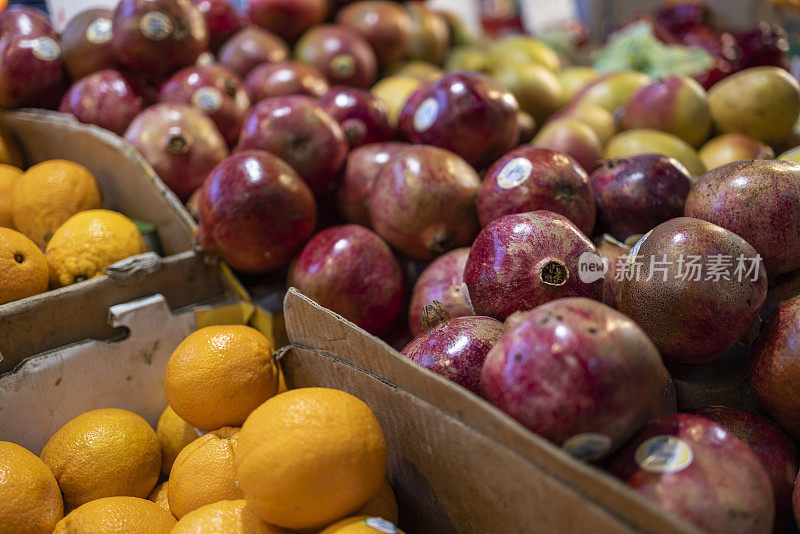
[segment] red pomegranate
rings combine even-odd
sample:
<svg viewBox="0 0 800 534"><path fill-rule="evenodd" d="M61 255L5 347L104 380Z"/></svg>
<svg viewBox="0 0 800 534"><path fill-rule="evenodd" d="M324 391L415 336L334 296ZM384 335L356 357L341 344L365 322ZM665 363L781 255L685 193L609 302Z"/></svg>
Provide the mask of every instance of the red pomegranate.
<svg viewBox="0 0 800 534"><path fill-rule="evenodd" d="M64 96L59 107L60 112L73 114L80 122L96 125L109 130L119 135L123 135L125 131L133 120L145 107L145 98L129 80L126 76L115 70L103 70L89 75L74 83Z"/></svg>
<svg viewBox="0 0 800 534"><path fill-rule="evenodd" d="M428 327L422 320L424 307L430 302L437 301L441 303L451 317L474 316L462 288L464 268L469 254L469 247L463 247L451 251L437 258L424 269L417 279L413 288L408 314L408 320L409 328L413 336L417 336L424 332Z"/></svg>
<svg viewBox="0 0 800 534"><path fill-rule="evenodd" d="M265 30L255 27L246 27L229 39L220 49L218 53L218 62L227 67L243 79L256 67L265 63L273 63L286 60L289 56L290 51L286 43L277 35Z"/></svg>
<svg viewBox="0 0 800 534"><path fill-rule="evenodd" d="M389 123L387 107L383 101L372 95L368 91L340 86L329 89L320 99L320 105L340 124L351 147L374 143L391 141L395 136L395 132Z"/></svg>
<svg viewBox="0 0 800 534"><path fill-rule="evenodd" d="M273 63L265 63L253 69L248 75L245 81L245 87L253 103L257 103L268 98L297 95L305 95L319 98L328 90L329 86L327 80L321 72L313 66L293 61L281 61Z"/></svg>
<svg viewBox="0 0 800 534"><path fill-rule="evenodd" d="M112 35L112 21L113 11L106 9L89 9L78 14L70 20L61 35L61 43L65 65L70 76L74 81L97 71L116 68L116 61L111 43Z"/></svg>

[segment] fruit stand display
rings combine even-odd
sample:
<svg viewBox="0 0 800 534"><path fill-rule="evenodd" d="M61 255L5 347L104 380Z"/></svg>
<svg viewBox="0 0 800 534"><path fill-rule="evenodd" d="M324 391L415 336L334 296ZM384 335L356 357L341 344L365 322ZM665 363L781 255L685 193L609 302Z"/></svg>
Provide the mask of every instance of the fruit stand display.
<svg viewBox="0 0 800 534"><path fill-rule="evenodd" d="M17 4L0 10L0 533L360 532L795 532L799 524L800 352L800 87L791 68L792 37L773 20L735 29L704 2L668 2L628 15L603 36L589 32L595 21L535 25L537 36L524 35L523 19L479 1L485 36L434 3L355 0L118 0L69 11L50 1L54 16Z"/></svg>

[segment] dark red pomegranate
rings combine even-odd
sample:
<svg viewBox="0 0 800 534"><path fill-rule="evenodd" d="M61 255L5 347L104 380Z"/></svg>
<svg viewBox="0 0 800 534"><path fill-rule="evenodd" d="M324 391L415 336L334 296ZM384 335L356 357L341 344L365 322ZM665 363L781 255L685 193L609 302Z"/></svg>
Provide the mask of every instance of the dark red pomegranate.
<svg viewBox="0 0 800 534"><path fill-rule="evenodd" d="M600 227L618 239L624 240L635 234L644 234L659 224L666 221L683 215L684 206L691 184L691 177L685 167L675 159L661 154L642 154L620 159L604 160L601 167L593 172L590 177L591 187L597 207Z"/></svg>
<svg viewBox="0 0 800 534"><path fill-rule="evenodd" d="M132 144L152 166L162 180L182 201L186 201L195 189L201 186L209 172L228 156L228 150L225 142L212 121L203 113L194 107L183 104L157 104L144 110L132 121L124 135L125 139Z"/></svg>
<svg viewBox="0 0 800 534"><path fill-rule="evenodd" d="M781 26L761 21L754 27L748 30L733 33L733 36L742 52L741 63L742 69L760 66L774 66L788 68L787 53L789 49L789 44L786 31Z"/></svg>
<svg viewBox="0 0 800 534"><path fill-rule="evenodd" d="M0 39L0 109L30 107L56 109L67 87L67 79L63 68L61 47L55 39L46 35L11 35Z"/></svg>
<svg viewBox="0 0 800 534"><path fill-rule="evenodd" d="M286 60L290 56L290 51L286 43L277 35L265 30L255 27L246 27L229 39L220 49L217 56L220 63L226 66L243 79L256 67L265 63L273 63Z"/></svg>
<svg viewBox="0 0 800 534"><path fill-rule="evenodd" d="M346 26L330 24L323 24L312 28L302 35L295 48L295 56L301 61L314 66L321 71L332 85L342 85L361 88L367 88L373 84L377 75L377 61L374 53L368 42L356 31Z"/></svg>
<svg viewBox="0 0 800 534"><path fill-rule="evenodd" d="M431 144L453 151L475 167L481 169L489 165L515 145L519 134L517 118L519 107L513 95L500 84L486 75L472 72L450 72L437 80L421 86L408 99L400 114L399 127L407 139L416 144Z"/></svg>
<svg viewBox="0 0 800 534"><path fill-rule="evenodd" d="M320 105L340 124L351 147L356 147L362 145L389 141L395 137L395 131L389 124L388 111L384 102L365 90L338 86L330 89L320 98Z"/></svg>
<svg viewBox="0 0 800 534"><path fill-rule="evenodd" d="M428 261L454 248L469 245L479 230L475 206L475 200L480 183L480 177L465 161L452 152L436 147L424 145L414 145L395 155L382 169L375 181L367 200L369 216L373 229L391 245L407 257L420 261Z"/></svg>
<svg viewBox="0 0 800 534"><path fill-rule="evenodd" d="M10 36L29 36L34 37L43 36L47 36L55 38L56 34L46 13L38 9L24 5L12 5L0 12L0 38Z"/></svg>
<svg viewBox="0 0 800 534"><path fill-rule="evenodd" d="M689 363L709 361L721 354L743 336L766 298L767 278L763 265L756 261L756 252L746 241L737 235L711 223L682 216L660 224L634 246L624 275L617 288L617 308L633 319L649 334L665 359Z"/></svg>
<svg viewBox="0 0 800 534"><path fill-rule="evenodd" d="M254 106L246 118L236 150L261 149L276 155L291 165L306 182L315 194L321 194L329 190L344 163L348 148L341 126L313 99L305 96L289 96L266 99Z"/></svg>
<svg viewBox="0 0 800 534"><path fill-rule="evenodd" d="M451 37L446 18L436 11L428 7L422 0L412 2L405 2L405 7L411 19L411 38L405 53L410 60L422 61L439 65L443 63L447 55Z"/></svg>
<svg viewBox="0 0 800 534"><path fill-rule="evenodd" d="M754 453L740 440L715 422L700 416L688 414L678 414L659 418L651 422L612 460L610 471L641 495L705 532L716 534L741 533L766 534L772 531L775 509L769 476Z"/></svg>
<svg viewBox="0 0 800 534"><path fill-rule="evenodd" d="M711 20L711 12L708 6L702 2L687 2L689 1L665 5L658 10L656 14L657 21L672 33L680 34L699 26L707 26Z"/></svg>
<svg viewBox="0 0 800 534"><path fill-rule="evenodd" d="M398 3L384 0L365 0L351 3L338 12L336 16L336 22L354 29L364 37L374 50L380 67L385 68L402 59L411 41L412 29L411 18L406 9Z"/></svg>
<svg viewBox="0 0 800 534"><path fill-rule="evenodd" d="M293 41L309 28L325 20L329 10L328 0L250 0L248 4L248 16L251 22L261 27L274 32L289 41Z"/></svg>
<svg viewBox="0 0 800 534"><path fill-rule="evenodd" d="M476 394L480 393L481 370L488 353L503 333L503 324L493 318L477 316L452 317L441 302L435 300L424 308L422 319L426 327L424 332L418 335L402 349L401 353L419 365L464 387Z"/></svg>
<svg viewBox="0 0 800 534"><path fill-rule="evenodd" d="M316 220L316 203L310 190L293 169L279 158L263 151L249 150L230 156L215 168L204 182L200 208L200 225L197 232L198 247L207 253L219 256L236 270L251 274L261 274L284 267L311 236Z"/></svg>
<svg viewBox="0 0 800 534"><path fill-rule="evenodd" d="M590 235L595 223L595 203L587 174L577 162L565 154L546 149L522 146L504 155L489 168L483 181L476 202L480 222L483 227L504 215L540 210L548 210L563 215L573 222L584 234Z"/></svg>
<svg viewBox="0 0 800 534"><path fill-rule="evenodd" d="M235 34L242 29L243 25L242 19L237 12L235 7L230 0L193 0L203 15L205 19L210 39L209 44L211 50L216 51L229 39Z"/></svg>
<svg viewBox="0 0 800 534"><path fill-rule="evenodd" d="M473 243L464 271L464 279L474 312L504 320L514 312L530 310L549 301L566 297L585 297L600 300L603 294L602 269L598 276L587 282L581 280L579 262L585 262L588 253L593 261L602 263L594 245L573 223L563 216L549 211L535 211L504 216L485 226Z"/></svg>
<svg viewBox="0 0 800 534"><path fill-rule="evenodd" d="M252 70L245 80L245 87L253 103L257 103L268 98L297 95L305 95L319 98L328 90L329 86L326 77L314 67L303 63L292 61L281 61L279 62L262 64Z"/></svg>
<svg viewBox="0 0 800 534"><path fill-rule="evenodd" d="M413 336L418 336L430 327L423 320L423 311L426 305L434 300L440 302L451 317L474 316L463 290L463 274L469 251L469 247L462 247L451 251L437 258L426 267L416 281L413 290L408 312L408 320L409 328Z"/></svg>
<svg viewBox="0 0 800 534"><path fill-rule="evenodd" d="M182 67L192 65L208 46L209 38L204 16L191 0L120 0L114 11L112 46L117 59L120 63L139 75L155 79L166 75Z"/></svg>
<svg viewBox="0 0 800 534"><path fill-rule="evenodd" d="M627 256L630 253L631 247L617 240L612 236L608 234L604 234L595 240L598 253L602 258L605 265L604 281L603 302L610 307L616 307L616 296L618 284L622 277Z"/></svg>
<svg viewBox="0 0 800 534"><path fill-rule="evenodd" d="M518 313L508 319L502 336L488 355L481 374L481 392L484 397L529 429L565 449L577 458L590 461L598 460L619 446L652 417L661 402L665 370L656 349L641 329L630 319L597 301L583 298L566 298L544 304L530 311Z"/></svg>
<svg viewBox="0 0 800 534"><path fill-rule="evenodd" d="M119 135L123 135L131 122L144 108L146 104L144 97L126 77L116 70L103 70L89 75L74 83L64 96L59 107L60 112L73 114L80 122L96 125L109 130Z"/></svg>
<svg viewBox="0 0 800 534"><path fill-rule="evenodd" d="M367 200L375 180L383 167L393 156L410 145L406 143L396 142L385 142L365 145L355 148L348 154L344 170L337 188L336 206L339 213L346 221L364 226L370 226L369 214L367 207Z"/></svg>
<svg viewBox="0 0 800 534"><path fill-rule="evenodd" d="M401 267L389 247L378 235L360 225L343 225L326 229L315 235L306 245L290 267L288 284L295 287L321 305L341 315L374 335L384 335L393 326L402 311L405 285Z"/></svg>
<svg viewBox="0 0 800 534"><path fill-rule="evenodd" d="M111 43L112 35L112 21L113 11L106 9L89 9L78 14L70 20L61 35L61 43L65 66L71 78L77 80L97 71L116 68L116 60Z"/></svg>
<svg viewBox="0 0 800 534"><path fill-rule="evenodd" d="M239 78L226 67L216 64L208 66L196 66L184 68L176 73L163 84L160 91L161 102L190 104L195 106L211 118L228 144L232 145L238 138L245 117L250 106L249 98Z"/></svg>
<svg viewBox="0 0 800 534"><path fill-rule="evenodd" d="M800 296L800 269L777 277L769 279L771 287L768 290L765 302L759 314L761 318L766 319L779 305L788 300L795 297Z"/></svg>

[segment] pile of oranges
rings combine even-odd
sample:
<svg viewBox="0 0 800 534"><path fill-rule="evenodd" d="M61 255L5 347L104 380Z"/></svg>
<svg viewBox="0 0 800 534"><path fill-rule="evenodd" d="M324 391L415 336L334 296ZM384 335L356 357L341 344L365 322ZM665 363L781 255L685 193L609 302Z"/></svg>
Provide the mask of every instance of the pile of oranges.
<svg viewBox="0 0 800 534"><path fill-rule="evenodd" d="M135 223L117 212L101 209L101 191L96 179L89 170L77 163L65 160L48 160L35 165L24 171L20 168L22 162L17 148L0 136L0 304L39 294L50 288L57 288L102 275L104 268L127 257L145 252L145 243Z"/></svg>
<svg viewBox="0 0 800 534"><path fill-rule="evenodd" d="M380 424L371 409L358 398L339 390L315 387L285 390L270 342L258 331L246 326L211 326L192 333L174 350L165 371L164 392L169 405L162 414L155 430L140 416L127 410L111 408L96 409L77 416L52 435L39 456L11 442L0 443L0 534L53 533L143 534L230 533L281 534L295 532L332 534L395 533L398 511L393 491L386 478L387 447Z"/></svg>

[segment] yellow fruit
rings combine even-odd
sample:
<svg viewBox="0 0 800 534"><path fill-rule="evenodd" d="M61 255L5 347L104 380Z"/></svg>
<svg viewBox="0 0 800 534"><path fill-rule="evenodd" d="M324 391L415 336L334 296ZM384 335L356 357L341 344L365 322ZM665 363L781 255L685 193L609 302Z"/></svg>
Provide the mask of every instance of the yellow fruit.
<svg viewBox="0 0 800 534"><path fill-rule="evenodd" d="M617 133L617 127L614 119L612 113L602 107L590 104L579 104L581 105L572 106L562 112L559 113L559 117L576 119L588 125L596 134L601 144L605 144L611 137Z"/></svg>
<svg viewBox="0 0 800 534"><path fill-rule="evenodd" d="M0 305L47 291L48 286L49 270L44 256L36 245L26 236L12 229L0 227Z"/></svg>
<svg viewBox="0 0 800 534"><path fill-rule="evenodd" d="M500 68L503 64L512 63L537 63L553 72L558 72L562 66L557 53L543 42L531 37L520 35L513 35L492 42L489 48L489 58L488 63L491 69Z"/></svg>
<svg viewBox="0 0 800 534"><path fill-rule="evenodd" d="M582 66L571 66L564 69L557 74L558 79L564 92L565 101L571 101L587 84L600 76L600 72L593 68Z"/></svg>
<svg viewBox="0 0 800 534"><path fill-rule="evenodd" d="M321 527L360 509L377 493L384 479L386 463L386 444L380 425L371 410L364 402L345 392L326 388L299 388L277 395L263 404L248 417L240 432L235 455L237 474L246 499L260 518L268 523L295 529Z"/></svg>
<svg viewBox="0 0 800 534"><path fill-rule="evenodd" d="M146 252L145 243L136 225L124 215L108 210L97 209L80 212L72 216L57 229L47 246L45 254L50 270L51 284L56 287L63 287L84 280L104 275L104 268L128 257Z"/></svg>
<svg viewBox="0 0 800 534"><path fill-rule="evenodd" d="M13 228L12 200L12 188L17 178L23 174L22 170L13 166L4 164L0 164L0 227Z"/></svg>
<svg viewBox="0 0 800 534"><path fill-rule="evenodd" d="M400 66L392 75L408 76L419 80L424 83L432 82L442 77L444 73L440 68L433 64L425 61L411 61Z"/></svg>
<svg viewBox="0 0 800 534"><path fill-rule="evenodd" d="M592 81L590 86L586 87L576 99L582 104L591 104L600 106L613 113L618 107L623 106L632 95L643 87L651 83L651 78L646 74L635 71L617 71Z"/></svg>
<svg viewBox="0 0 800 534"><path fill-rule="evenodd" d="M201 507L189 513L179 520L171 534L288 534L286 530L263 522L253 512L250 506L246 506L246 500L224 500Z"/></svg>
<svg viewBox="0 0 800 534"><path fill-rule="evenodd" d="M269 398L276 394L278 386L278 371L273 355L274 351L266 337L253 328L239 325L205 327L191 334L175 349L167 365L164 383L164 391L168 402L177 415L196 428L207 431L227 426L240 426L251 412Z"/></svg>
<svg viewBox="0 0 800 534"><path fill-rule="evenodd" d="M385 479L379 490L366 505L355 514L361 516L379 517L396 524L398 523L398 506L394 492L388 480Z"/></svg>
<svg viewBox="0 0 800 534"><path fill-rule="evenodd" d="M176 519L167 511L153 502L141 498L120 496L97 499L87 503L73 510L56 525L53 534L169 534L176 523Z"/></svg>
<svg viewBox="0 0 800 534"><path fill-rule="evenodd" d="M118 496L147 497L156 484L161 464L161 453L157 436L146 420L129 411L120 409L99 409L83 413L69 421L50 438L40 456L53 472L69 508L73 509L87 502L104 497Z"/></svg>
<svg viewBox="0 0 800 534"><path fill-rule="evenodd" d="M371 90L371 94L384 102L387 108L388 117L390 125L396 126L398 121L399 115L412 93L424 83L420 80L409 75L393 75L385 78L376 83Z"/></svg>
<svg viewBox="0 0 800 534"><path fill-rule="evenodd" d="M4 128L0 128L0 164L12 165L16 167L22 167L23 163L21 152L18 146L8 131Z"/></svg>
<svg viewBox="0 0 800 534"><path fill-rule="evenodd" d="M58 228L73 215L81 211L99 208L101 204L101 191L94 177L89 170L77 163L65 160L50 160L38 164L28 169L21 177L16 180L13 188L12 211L15 227L30 238L39 246L44 248Z"/></svg>
<svg viewBox="0 0 800 534"><path fill-rule="evenodd" d="M729 133L715 137L705 143L699 151L699 157L708 171L731 162L758 159L775 159L774 149L759 141L737 133Z"/></svg>
<svg viewBox="0 0 800 534"><path fill-rule="evenodd" d="M168 481L166 481L154 487L155 488L148 497L148 500L157 504L166 510L171 512L169 505L168 498Z"/></svg>
<svg viewBox="0 0 800 534"><path fill-rule="evenodd" d="M493 76L514 95L518 102L520 109L530 114L540 125L560 107L563 97L563 92L559 82L553 72L542 66L535 63L505 63L494 72Z"/></svg>
<svg viewBox="0 0 800 534"><path fill-rule="evenodd" d="M196 429L178 416L170 406L168 406L161 415L157 424L156 431L158 437L161 445L162 457L162 461L161 472L168 477L175 460L182 449L195 440L200 436Z"/></svg>
<svg viewBox="0 0 800 534"><path fill-rule="evenodd" d="M361 515L350 517L337 522L321 531L319 534L403 534L403 532L396 527L394 523L378 517L371 517L368 515Z"/></svg>
<svg viewBox="0 0 800 534"><path fill-rule="evenodd" d="M63 503L58 485L49 468L35 455L26 449L13 443L0 441L0 534L49 534L63 515Z"/></svg>
<svg viewBox="0 0 800 534"><path fill-rule="evenodd" d="M236 447L238 428L225 427L211 432L197 439L182 450L175 461L169 479L168 497L170 510L179 519L197 508L223 500L235 500L243 498L243 494L237 483L237 478L234 463L234 452Z"/></svg>
<svg viewBox="0 0 800 534"><path fill-rule="evenodd" d="M657 153L666 155L674 158L684 165L692 176L698 176L705 173L706 169L697 151L680 138L668 133L650 129L635 129L621 132L612 137L605 147L604 158L621 158L646 153Z"/></svg>

